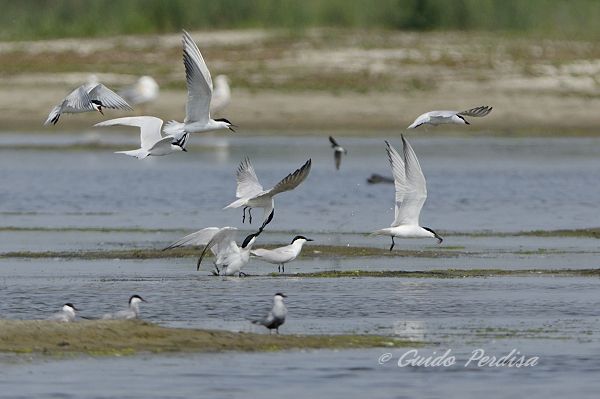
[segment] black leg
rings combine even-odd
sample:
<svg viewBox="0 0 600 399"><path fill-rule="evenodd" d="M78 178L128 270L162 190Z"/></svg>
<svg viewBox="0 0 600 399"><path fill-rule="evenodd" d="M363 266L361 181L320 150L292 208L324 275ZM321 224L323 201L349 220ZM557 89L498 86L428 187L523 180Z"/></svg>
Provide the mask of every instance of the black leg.
<svg viewBox="0 0 600 399"><path fill-rule="evenodd" d="M395 244L393 235L392 238L392 244L390 248L390 250L391 252Z"/></svg>
<svg viewBox="0 0 600 399"><path fill-rule="evenodd" d="M247 207L244 207L243 210L243 223L245 223L245 221L246 215L245 215Z"/></svg>
<svg viewBox="0 0 600 399"><path fill-rule="evenodd" d="M251 210L253 208L249 208L248 210L249 218L249 222L251 225L252 221Z"/></svg>

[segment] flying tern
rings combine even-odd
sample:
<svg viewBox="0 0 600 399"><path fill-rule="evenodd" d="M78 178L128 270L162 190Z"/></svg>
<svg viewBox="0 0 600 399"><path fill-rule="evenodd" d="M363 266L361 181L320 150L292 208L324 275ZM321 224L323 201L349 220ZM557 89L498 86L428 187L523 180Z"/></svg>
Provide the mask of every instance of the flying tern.
<svg viewBox="0 0 600 399"><path fill-rule="evenodd" d="M164 132L168 135L174 136L176 141L187 133L198 133L221 129L229 129L233 131L232 127L237 127L224 118L210 119L210 105L213 92L213 85L210 73L198 48L188 32L183 30L183 39L184 63L186 74L186 79L188 90L188 96L186 104L186 116L184 122L171 121L165 125Z"/></svg>
<svg viewBox="0 0 600 399"><path fill-rule="evenodd" d="M427 196L426 182L416 155L407 140L406 140L402 134L404 161L395 149L386 141L388 156L394 178L395 188L395 218L390 227L373 231L370 235L386 235L391 236L392 240L391 251L395 245L394 237L405 238L429 238L433 237L438 239L438 244L444 241L436 232L429 228L419 226L419 215Z"/></svg>
<svg viewBox="0 0 600 399"><path fill-rule="evenodd" d="M231 99L231 90L229 85L230 81L229 77L222 75L218 75L215 79L214 89L211 100L210 105L210 112L216 113L222 109L230 103Z"/></svg>
<svg viewBox="0 0 600 399"><path fill-rule="evenodd" d="M167 155L175 151L186 151L184 147L188 136L184 135L178 142L173 142L173 136L162 137L161 132L163 121L159 118L148 116L140 116L138 117L126 117L108 120L95 124L94 127L122 125L127 126L135 126L140 128L141 142L141 148L136 150L124 151L118 151L115 153L121 153L132 156L139 159L142 159L150 155L155 156L160 156Z"/></svg>
<svg viewBox="0 0 600 399"><path fill-rule="evenodd" d="M73 304L67 303L62 306L61 311L57 312L46 318L46 320L58 321L67 322L73 321L76 315L75 312L80 309L75 308Z"/></svg>
<svg viewBox="0 0 600 399"><path fill-rule="evenodd" d="M274 297L274 303L272 308L265 317L252 321L253 324L259 324L264 326L269 329L269 332L271 335L272 329L276 329L277 334L279 334L278 327L284 324L287 313L287 309L283 303L283 298L287 298L287 296L281 293L276 293Z"/></svg>
<svg viewBox="0 0 600 399"><path fill-rule="evenodd" d="M278 272L285 272L284 267L285 263L295 260L300 253L304 244L308 241L312 241L314 240L298 235L292 240L291 244L283 247L276 248L271 250L260 248L251 251L252 254L269 263L278 264Z"/></svg>
<svg viewBox="0 0 600 399"><path fill-rule="evenodd" d="M340 170L339 169L340 167L342 154L347 154L347 150L340 146L335 139L331 136L329 136L329 139L331 143L334 150L334 157L336 169Z"/></svg>
<svg viewBox="0 0 600 399"><path fill-rule="evenodd" d="M471 124L464 118L465 116L472 117L482 117L488 115L491 111L493 107L485 106L480 106L464 111L430 111L419 116L407 129L412 129L425 124L436 126L440 124Z"/></svg>
<svg viewBox="0 0 600 399"><path fill-rule="evenodd" d="M131 319L138 318L140 313L139 306L141 302L148 302L142 298L138 295L132 295L129 300L129 305L127 309L122 310L112 313L105 313L101 319Z"/></svg>
<svg viewBox="0 0 600 399"><path fill-rule="evenodd" d="M251 209L257 207L263 208L264 212L263 223L259 231L262 231L267 224L274 218L274 201L273 197L277 194L292 190L304 181L310 172L311 168L311 158L303 166L287 176L279 182L272 188L268 190L264 190L258 179L250 160L247 157L239 166L237 172L237 186L236 195L238 199L225 207L225 209L244 207L243 218L243 224L245 221L245 211L249 208L249 222L252 223Z"/></svg>
<svg viewBox="0 0 600 399"><path fill-rule="evenodd" d="M44 125L52 124L56 124L63 113L79 113L91 111L97 111L103 114L103 108L120 109L133 111L129 104L115 93L101 84L98 84L86 87L82 85L69 94L61 103L52 109Z"/></svg>
<svg viewBox="0 0 600 399"><path fill-rule="evenodd" d="M251 250L254 243L260 232L254 233L247 236L240 247L235 241L238 229L234 227L208 227L183 237L169 245L165 250L183 246L194 246L205 245L197 263L197 270L199 270L202 261L208 250L211 250L215 256L214 262L216 270L212 274L229 276L239 272L240 277L243 273L240 271L245 267L249 260Z"/></svg>

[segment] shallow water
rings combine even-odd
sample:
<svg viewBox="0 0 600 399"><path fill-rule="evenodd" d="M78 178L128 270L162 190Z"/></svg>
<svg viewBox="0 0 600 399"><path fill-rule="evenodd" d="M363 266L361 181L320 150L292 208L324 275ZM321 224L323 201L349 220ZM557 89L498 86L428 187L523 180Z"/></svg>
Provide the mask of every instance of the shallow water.
<svg viewBox="0 0 600 399"><path fill-rule="evenodd" d="M555 237L471 236L475 231L502 232L598 227L600 139L436 139L411 134L408 138L416 152L428 181L429 196L420 221L446 237L440 247L430 240L396 240L397 249L430 251L446 247L461 254L455 257L333 258L300 259L285 266L288 276L270 277L276 267L253 258L245 270L253 277L214 278L205 270L196 272L194 258L137 260L105 259L0 258L0 317L15 319L41 319L68 301L80 308L83 316L96 317L124 306L134 292L150 301L142 305L142 318L165 326L268 333L246 319L266 313L277 290L287 294L288 319L281 329L281 334L379 334L430 342L418 354L438 356L450 348L458 363L448 367L397 367L398 359L411 348L331 351L291 351L271 353L209 353L186 355L85 356L0 355L0 382L2 397L131 398L208 396L213 397L319 396L425 398L501 397L597 397L598 387L600 322L597 277L520 276L454 279L416 278L297 278L293 273L329 270L543 269L598 268L600 241L592 238ZM237 239L253 230L241 222L241 210L220 210L235 198L235 171L240 160L249 155L263 184L268 187L312 158L312 175L297 189L276 198L276 217L256 244L287 244L295 234L308 235L321 245L389 247L389 237L368 237L371 229L388 226L393 218L393 186L366 184L371 173L390 174L382 139L337 138L350 152L336 172L325 132L322 137L248 137L210 138L192 137L199 146L189 153L140 161L104 150L30 148L51 144L68 145L83 139L73 136L0 135L0 248L0 252L83 251L160 248L187 233L202 227L232 225L241 229ZM540 361L535 367L463 367L477 348L499 358L514 350ZM94 134L82 140L115 143L129 150L136 137ZM392 359L379 365L378 359L388 352ZM401 148L399 137L391 143Z"/></svg>

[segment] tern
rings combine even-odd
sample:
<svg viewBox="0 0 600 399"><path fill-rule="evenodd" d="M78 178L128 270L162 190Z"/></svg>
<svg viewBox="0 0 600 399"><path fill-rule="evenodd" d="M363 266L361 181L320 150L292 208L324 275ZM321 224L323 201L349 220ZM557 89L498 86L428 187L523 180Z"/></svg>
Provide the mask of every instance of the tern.
<svg viewBox="0 0 600 399"><path fill-rule="evenodd" d="M103 114L103 108L120 109L133 111L129 104L115 93L101 84L98 84L87 87L83 85L79 87L69 94L61 103L52 109L44 125L56 124L63 113L79 113L91 111L97 111Z"/></svg>
<svg viewBox="0 0 600 399"><path fill-rule="evenodd" d="M271 250L260 248L251 251L251 254L256 256L269 263L278 264L278 272L285 272L284 267L285 263L291 262L297 258L301 251L304 244L308 241L312 241L314 240L298 235L292 240L291 244L283 247L276 248Z"/></svg>
<svg viewBox="0 0 600 399"><path fill-rule="evenodd" d="M341 160L342 154L347 154L347 150L340 146L332 136L328 136L334 150L334 157L336 169L338 169L339 171Z"/></svg>
<svg viewBox="0 0 600 399"><path fill-rule="evenodd" d="M295 189L300 184L306 179L310 172L311 168L311 158L303 166L287 176L279 182L272 188L268 190L264 190L258 179L250 160L247 157L239 166L237 172L237 188L236 195L238 199L225 207L225 209L244 207L243 217L242 221L245 222L245 211L249 208L249 222L252 223L251 209L257 207L263 208L264 212L263 223L259 231L262 231L267 224L274 218L274 201L273 197L277 194Z"/></svg>
<svg viewBox="0 0 600 399"><path fill-rule="evenodd" d="M245 267L249 260L250 252L255 241L261 231L248 235L243 242L241 247L236 244L236 236L238 229L234 227L227 226L222 228L214 227L209 227L190 234L174 242L163 250L184 246L192 246L205 245L197 263L197 270L199 270L203 259L209 249L210 249L216 257L214 262L216 271L211 272L215 275L222 275L229 276L239 272L239 276L245 274L240 271Z"/></svg>
<svg viewBox="0 0 600 399"><path fill-rule="evenodd" d="M138 295L132 295L129 300L129 305L127 309L122 310L112 313L105 313L101 319L131 319L138 318L140 313L139 306L141 302L148 302L142 298Z"/></svg>
<svg viewBox="0 0 600 399"><path fill-rule="evenodd" d="M287 309L283 303L283 298L287 298L287 296L281 293L276 293L274 297L274 303L272 308L266 316L260 319L251 321L254 324L260 324L264 326L269 329L269 332L271 335L272 329L276 329L277 334L279 334L278 327L284 324L287 313Z"/></svg>
<svg viewBox="0 0 600 399"><path fill-rule="evenodd" d="M412 129L425 124L436 126L440 124L471 124L463 116L476 117L482 117L487 115L492 111L492 107L486 106L480 106L464 111L430 111L419 116L407 129Z"/></svg>
<svg viewBox="0 0 600 399"><path fill-rule="evenodd" d="M76 315L75 312L80 309L75 308L73 304L67 303L62 306L61 311L57 312L50 316L45 319L47 320L67 322L73 321Z"/></svg>
<svg viewBox="0 0 600 399"><path fill-rule="evenodd" d="M436 232L429 228L419 226L419 215L427 196L426 182L416 155L407 140L402 136L404 157L404 161L395 149L386 141L388 155L394 179L396 195L395 198L395 218L390 227L373 231L370 235L386 235L391 236L392 240L391 251L395 245L394 237L405 238L429 238L433 237L438 239L438 244L444 241Z"/></svg>
<svg viewBox="0 0 600 399"><path fill-rule="evenodd" d="M229 77L222 75L218 75L215 79L215 85L213 93L210 104L210 112L216 113L222 109L230 103L231 99L231 90L229 85L230 81Z"/></svg>
<svg viewBox="0 0 600 399"><path fill-rule="evenodd" d="M150 155L155 156L161 156L170 154L175 151L183 151L187 152L184 147L188 136L184 135L181 140L177 142L173 142L173 137L170 136L162 137L161 132L163 121L159 118L148 116L140 116L138 117L127 117L112 119L95 124L94 127L122 125L127 126L135 126L140 128L141 142L141 148L136 150L124 151L118 151L115 153L122 153L134 157L138 159L142 159Z"/></svg>
<svg viewBox="0 0 600 399"><path fill-rule="evenodd" d="M176 141L187 133L198 133L221 129L229 129L233 131L232 127L237 127L224 118L210 119L210 105L213 92L213 85L210 73L198 48L188 32L183 29L183 39L184 63L185 67L188 92L188 96L186 104L186 116L184 122L171 121L165 125L164 132L168 135L174 136Z"/></svg>
<svg viewBox="0 0 600 399"><path fill-rule="evenodd" d="M120 96L134 106L139 105L143 105L154 101L158 98L160 90L156 81L151 76L141 76L134 85L119 91Z"/></svg>

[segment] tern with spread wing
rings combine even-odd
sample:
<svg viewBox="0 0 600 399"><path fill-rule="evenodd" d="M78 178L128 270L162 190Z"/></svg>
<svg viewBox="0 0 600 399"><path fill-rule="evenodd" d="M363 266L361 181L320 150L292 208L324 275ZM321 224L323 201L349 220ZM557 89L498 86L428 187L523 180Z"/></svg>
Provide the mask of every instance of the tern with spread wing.
<svg viewBox="0 0 600 399"><path fill-rule="evenodd" d="M67 303L62 306L61 311L57 312L50 316L45 319L47 320L56 321L69 322L74 320L76 316L75 311L77 311L80 309L75 308L73 304Z"/></svg>
<svg viewBox="0 0 600 399"><path fill-rule="evenodd" d="M334 150L334 158L336 169L340 170L339 169L340 167L342 154L347 154L347 150L340 146L335 139L331 136L329 136L329 140L331 143Z"/></svg>
<svg viewBox="0 0 600 399"><path fill-rule="evenodd" d="M416 155L407 140L402 135L404 160L392 146L386 141L388 155L394 179L396 195L395 198L395 218L390 227L373 231L370 235L386 235L391 236L392 240L391 251L395 245L394 237L403 238L434 238L438 239L438 244L444 241L436 232L429 228L419 226L419 216L422 208L427 196L426 182Z"/></svg>
<svg viewBox="0 0 600 399"><path fill-rule="evenodd" d="M148 302L142 298L138 295L132 295L129 300L129 305L127 309L122 310L112 313L105 313L101 319L131 319L138 318L140 312L139 305L143 302Z"/></svg>
<svg viewBox="0 0 600 399"><path fill-rule="evenodd" d="M236 242L237 228L233 227L209 227L187 235L171 244L164 250L184 246L194 246L205 245L197 263L197 270L199 270L202 261L208 250L211 250L215 256L214 262L216 270L212 274L229 276L239 272L240 277L243 273L240 271L245 267L249 260L251 249L261 231L246 236L242 246L238 246Z"/></svg>
<svg viewBox="0 0 600 399"><path fill-rule="evenodd" d="M303 236L296 236L292 241L290 245L273 249L271 250L260 248L251 251L252 254L269 263L278 264L278 272L285 272L284 267L285 263L291 262L297 258L301 251L304 244L308 241L314 241Z"/></svg>
<svg viewBox="0 0 600 399"><path fill-rule="evenodd" d="M183 123L178 122L173 120L165 125L164 131L167 135L174 136L176 142L187 133L199 133L221 129L229 129L233 131L232 127L237 127L224 118L210 119L210 105L213 92L213 83L210 73L198 48L188 32L183 29L183 40L184 62L188 92L188 96L186 104L186 116Z"/></svg>
<svg viewBox="0 0 600 399"><path fill-rule="evenodd" d="M428 124L434 126L441 124L471 124L464 118L465 116L472 117L482 117L487 115L492 111L492 107L486 106L481 106L464 111L430 111L419 116L407 129L412 129L422 125Z"/></svg>
<svg viewBox="0 0 600 399"><path fill-rule="evenodd" d="M287 298L287 296L281 293L276 293L274 297L274 303L272 308L265 317L252 321L253 324L259 324L264 326L269 329L269 332L271 335L272 329L276 329L277 334L279 334L278 327L284 324L287 313L287 309L283 303L283 298Z"/></svg>
<svg viewBox="0 0 600 399"><path fill-rule="evenodd" d="M122 153L140 159L142 159L150 155L155 156L161 156L170 154L175 151L186 151L184 147L188 136L184 135L178 142L174 142L171 136L162 137L161 132L163 121L159 118L148 116L140 116L138 117L127 117L108 120L94 125L94 127L122 125L127 126L134 126L140 128L141 142L141 148L136 150L124 151L119 151L115 153Z"/></svg>
<svg viewBox="0 0 600 399"><path fill-rule="evenodd" d="M252 223L251 209L257 207L263 208L264 212L263 223L259 231L262 231L267 224L273 219L274 213L274 202L273 197L277 194L295 189L300 184L306 179L311 169L311 158L303 166L287 176L269 190L264 190L258 179L250 160L247 157L239 166L237 172L237 188L236 195L239 199L222 209L226 209L244 207L243 218L243 222L245 222L245 211L249 208L249 222Z"/></svg>
<svg viewBox="0 0 600 399"><path fill-rule="evenodd" d="M82 85L69 94L61 103L52 109L44 125L56 124L63 113L79 113L91 111L97 111L103 114L103 108L119 109L133 111L129 104L115 93L101 84L97 84L87 87Z"/></svg>

